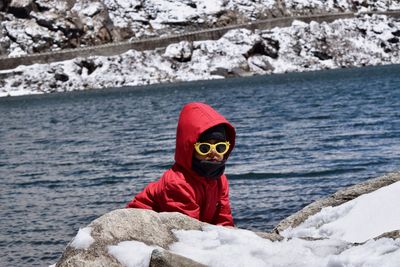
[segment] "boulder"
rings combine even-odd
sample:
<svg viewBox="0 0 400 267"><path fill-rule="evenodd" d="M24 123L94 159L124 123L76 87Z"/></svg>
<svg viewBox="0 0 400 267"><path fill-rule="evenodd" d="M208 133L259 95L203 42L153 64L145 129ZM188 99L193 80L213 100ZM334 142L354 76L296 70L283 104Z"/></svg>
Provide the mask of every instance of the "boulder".
<svg viewBox="0 0 400 267"><path fill-rule="evenodd" d="M190 259L170 252L166 250L155 249L152 253L150 261L149 267L181 267L185 266L198 267L202 267L206 266Z"/></svg>
<svg viewBox="0 0 400 267"><path fill-rule="evenodd" d="M182 42L176 44L172 44L167 47L164 56L178 61L181 62L185 62L190 61L192 56L193 50L193 46L191 42L186 41L182 41Z"/></svg>
<svg viewBox="0 0 400 267"><path fill-rule="evenodd" d="M248 59L248 63L251 70L257 73L264 74L268 74L272 73L273 69L274 69L272 65L271 65L269 61L270 59L269 57L262 55L255 55L249 58Z"/></svg>
<svg viewBox="0 0 400 267"><path fill-rule="evenodd" d="M309 217L319 212L325 207L331 206L335 207L354 199L360 196L374 191L382 187L387 186L393 183L400 181L400 172L395 172L397 173L392 173L358 184L349 187L338 191L332 195L328 197L318 200L312 203L301 210L290 216L282 221L274 228L274 232L277 234L290 227L294 228L299 225L303 222Z"/></svg>
<svg viewBox="0 0 400 267"><path fill-rule="evenodd" d="M166 212L158 213L150 210L136 209L119 209L106 214L93 221L87 227L80 229L76 237L70 242L55 267L98 266L112 266L119 267L124 265L111 255L110 248L126 241L137 241L153 248L150 259L149 266L153 267L164 266L191 266L200 267L204 265L182 256L175 254L168 250L169 245L177 241L173 232L174 229L185 230L200 230L208 224L199 221L182 214L174 212L170 213ZM256 232L261 237L274 241L281 240L282 237L274 233L270 233Z"/></svg>
<svg viewBox="0 0 400 267"><path fill-rule="evenodd" d="M145 243L146 245L158 247L158 251L154 251L150 263L151 266L202 266L191 260L164 250L168 249L168 246L176 240L172 232L172 229L199 230L206 224L194 219L179 213L157 213L151 210L133 209L119 209L106 214L93 221L85 229L90 229L90 236L93 240L90 245L82 246L78 245L73 241L68 245L61 258L56 265L57 267L82 266L124 266L117 259L110 255L108 251L110 246L116 245L124 241L131 241L133 240Z"/></svg>
<svg viewBox="0 0 400 267"><path fill-rule="evenodd" d="M11 41L7 35L7 34L6 30L2 27L0 27L0 55L7 54L9 48L11 43Z"/></svg>
<svg viewBox="0 0 400 267"><path fill-rule="evenodd" d="M132 265L132 259L139 258L138 265L156 267L167 266L191 266L200 267L204 265L181 255L176 254L169 250L170 245L178 241L173 230L189 230L206 231L208 224L176 212L170 213L165 212L159 213L150 210L136 209L119 209L106 214L91 222L87 227L80 229L76 237L70 242L55 267L98 266L105 266L118 267L125 266L128 262ZM336 206L353 199L361 195L366 194L393 183L400 181L400 172L390 174L341 190L329 197L317 201L279 223L273 232L255 232L258 236L278 243L284 239L279 233L289 227L294 227L298 225L310 216L327 206ZM400 238L400 229L379 236L373 239L387 238L396 239ZM346 247L357 246L361 243L346 243ZM313 241L313 237L300 237L303 239ZM129 247L132 243L135 247Z"/></svg>
<svg viewBox="0 0 400 267"><path fill-rule="evenodd" d="M35 6L35 5L33 0L12 0L9 5L8 8L8 12L14 15L15 17L20 18L28 18L31 11L34 10Z"/></svg>

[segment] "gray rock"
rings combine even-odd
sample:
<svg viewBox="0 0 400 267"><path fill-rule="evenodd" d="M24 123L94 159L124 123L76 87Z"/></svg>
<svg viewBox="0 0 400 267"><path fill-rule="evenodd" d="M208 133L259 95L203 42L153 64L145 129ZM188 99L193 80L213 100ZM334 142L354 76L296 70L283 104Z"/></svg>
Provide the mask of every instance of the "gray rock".
<svg viewBox="0 0 400 267"><path fill-rule="evenodd" d="M193 44L190 42L186 41L182 41L182 42L176 44L172 44L167 47L165 52L164 55L165 56L178 61L181 62L186 62L190 61L192 56L193 50Z"/></svg>
<svg viewBox="0 0 400 267"><path fill-rule="evenodd" d="M205 265L199 263L187 258L170 252L166 250L155 249L152 253L150 263L150 267L182 267L186 266L197 267L204 267Z"/></svg>
<svg viewBox="0 0 400 267"><path fill-rule="evenodd" d="M179 213L157 213L151 210L131 209L122 209L113 211L102 216L92 222L87 226L92 229L91 234L95 241L91 246L86 249L75 249L70 242L57 264L56 267L89 266L124 266L115 259L115 258L108 254L108 246L117 244L123 241L134 240L150 245L158 246L165 249L176 240L171 230L175 229L194 230L199 230L206 224L194 219ZM153 256L153 266L162 266L156 263L163 262L168 262L172 264L171 266L192 266L195 262L172 253L164 252L156 252Z"/></svg>
<svg viewBox="0 0 400 267"><path fill-rule="evenodd" d="M5 29L1 26L0 27L0 55L5 54L7 54L9 48L11 43L11 41L7 35L7 33Z"/></svg>
<svg viewBox="0 0 400 267"><path fill-rule="evenodd" d="M33 0L12 0L9 5L8 7L8 11L18 18L28 18L30 13L34 8L35 7L34 4Z"/></svg>
<svg viewBox="0 0 400 267"><path fill-rule="evenodd" d="M314 202L304 208L298 212L290 216L282 221L274 228L274 232L278 234L284 230L290 227L295 227L302 223L309 217L319 212L322 208L330 206L337 206L356 198L361 195L369 193L374 191L382 187L387 186L400 180L400 172L396 172L373 179L367 181L338 191L332 195L326 198L321 199Z"/></svg>
<svg viewBox="0 0 400 267"><path fill-rule="evenodd" d="M248 63L251 70L255 72L264 74L265 73L273 73L271 72L275 69L274 68L269 62L270 59L266 56L262 55L255 55L248 58Z"/></svg>
<svg viewBox="0 0 400 267"><path fill-rule="evenodd" d="M96 266L103 266L120 267L124 265L108 253L108 247L118 244L123 241L137 241L142 242L148 245L157 247L152 251L149 266L153 267L170 266L191 266L200 267L204 265L192 260L169 251L168 249L171 244L177 241L172 230L176 229L183 230L202 230L207 224L179 213L157 213L151 210L133 209L119 209L106 214L93 221L87 226L91 228L90 236L95 240L86 247L77 248L73 241L68 245L59 261L56 264L57 267ZM284 238L278 234L279 232L289 227L295 227L309 217L327 206L336 206L353 199L363 194L371 192L400 180L400 172L390 174L341 190L327 198L316 201L297 213L280 222L273 232L254 232L260 237L274 241L280 241ZM389 238L396 239L400 238L400 230L396 230L381 235L374 239L385 238ZM354 243L347 246L355 246L360 244ZM316 240L312 238L305 237L306 240Z"/></svg>

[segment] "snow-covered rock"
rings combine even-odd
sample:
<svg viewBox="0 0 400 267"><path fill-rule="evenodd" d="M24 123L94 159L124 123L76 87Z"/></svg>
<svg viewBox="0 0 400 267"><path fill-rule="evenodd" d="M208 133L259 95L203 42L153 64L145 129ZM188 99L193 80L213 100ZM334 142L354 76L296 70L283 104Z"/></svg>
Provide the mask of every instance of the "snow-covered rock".
<svg viewBox="0 0 400 267"><path fill-rule="evenodd" d="M33 47L36 41L27 33L19 37L28 41L23 46L19 42L0 49L1 55L15 55L14 49L21 50L27 53L50 51L113 42L187 32L196 29L201 29L238 23L243 23L259 19L283 16L317 14L331 12L350 12L400 10L400 5L399 1L371 0L356 1L342 0L261 0L257 1L245 0L180 0L176 1L164 0L60 0L56 1L46 0L13 0L11 1L1 1L0 12L0 30L19 18L18 24L36 28L41 27L47 28L52 33L42 30L43 37L36 36L35 38L48 43ZM58 39L48 41L48 35ZM29 25L21 20L29 20ZM10 42L14 42L14 38L10 38Z"/></svg>
<svg viewBox="0 0 400 267"><path fill-rule="evenodd" d="M172 253L168 251L168 246L176 240L172 229L199 230L205 224L196 220L179 213L157 213L150 210L128 209L119 209L106 214L93 221L89 226L79 230L76 236L67 247L60 259L56 265L57 267L76 266L148 266L151 260L153 266L204 266L191 260Z"/></svg>
<svg viewBox="0 0 400 267"><path fill-rule="evenodd" d="M25 88L29 88L29 93L59 92L100 88L143 85L158 83L213 79L236 76L244 76L262 74L293 72L384 64L400 64L400 20L382 15L374 15L358 18L337 20L330 23L325 22L319 23L313 21L309 24L296 21L290 27L251 31L244 29L231 30L218 40L183 42L168 46L165 50L159 49L152 51L138 51L132 50L117 56L101 56L86 58L81 58L48 64L37 64L30 66L21 66L13 70L4 71L0 73L10 73L1 80L0 96L15 95L21 94ZM27 42L19 32L27 32L13 23L15 38L21 41L21 47ZM3 45L8 46L7 39L3 37Z"/></svg>
<svg viewBox="0 0 400 267"><path fill-rule="evenodd" d="M191 60L193 49L193 44L187 41L182 41L181 43L169 45L166 49L164 56L178 61L181 62L186 62Z"/></svg>
<svg viewBox="0 0 400 267"><path fill-rule="evenodd" d="M298 213L281 222L275 232L265 233L257 233L247 230L209 225L179 213L157 213L151 210L123 209L112 211L91 222L88 226L79 230L76 236L66 248L56 267L75 266L135 266L139 267L156 266L295 266L303 267L332 266L397 266L400 253L400 231L398 223L400 216L397 206L399 199L400 173L393 173L340 191L325 199L317 201Z"/></svg>

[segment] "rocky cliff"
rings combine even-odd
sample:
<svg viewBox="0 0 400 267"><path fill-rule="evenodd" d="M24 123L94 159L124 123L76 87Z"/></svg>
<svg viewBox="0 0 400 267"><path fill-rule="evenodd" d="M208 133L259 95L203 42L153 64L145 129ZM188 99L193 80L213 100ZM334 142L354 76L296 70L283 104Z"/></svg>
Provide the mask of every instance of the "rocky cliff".
<svg viewBox="0 0 400 267"><path fill-rule="evenodd" d="M133 50L114 56L96 56L80 58L78 54L76 59L48 64L38 64L0 72L0 96L60 92L98 88L144 85L158 83L213 79L238 76L245 76L386 64L400 64L400 21L396 16L374 15L360 15L355 17L331 22L318 22L304 23L296 20L290 27L252 30L236 29L228 32L218 40L202 41L185 41L169 45L166 49L147 50L141 51ZM59 1L37 0L0 0L0 54L9 57L40 52L61 50L66 48L89 47L93 45L165 35L252 21L263 18L349 11L354 12L400 10L399 1L332 1L265 0L261 1L233 0L208 1L198 0L184 0L178 1L156 0L147 1L135 0L126 1L118 0L69 0Z"/></svg>
<svg viewBox="0 0 400 267"><path fill-rule="evenodd" d="M56 266L181 266L205 266L195 261L171 251L171 245L177 241L177 235L180 230L195 230L190 235L197 235L196 232L207 230L208 225L178 213L157 213L148 210L128 209L122 209L113 211L95 220L83 229L80 229L77 235L68 246ZM340 191L329 197L311 204L297 213L281 222L273 232L255 233L258 237L268 241L267 246L271 241L280 243L283 238L280 233L286 229L296 226L325 207L341 205L360 196L400 181L400 173L393 173ZM376 239L389 238L397 240L400 238L398 230L380 234ZM341 248L341 252L361 244L347 243ZM238 229L227 229L233 236ZM392 253L397 249L391 248ZM227 236L228 232L221 232ZM228 236L226 240L233 239Z"/></svg>
<svg viewBox="0 0 400 267"><path fill-rule="evenodd" d="M343 0L339 1L328 0L310 1L282 0L264 0L260 1L240 0L220 0L216 1L186 0L173 1L163 0L151 0L147 1L139 0L61 0L57 1L43 0L0 0L0 55L12 56L86 46L136 39L190 31L197 29L205 29L247 22L265 18L347 11L351 12L396 10L400 9L399 1L372 1L368 0L358 1Z"/></svg>
<svg viewBox="0 0 400 267"><path fill-rule="evenodd" d="M236 29L228 32L218 40L189 42L185 41L170 45L165 49L142 51L131 50L120 55L112 56L95 56L87 58L81 58L48 64L38 64L0 72L0 96L69 91L113 87L144 85L158 83L213 79L229 77L258 75L291 72L312 71L326 69L400 63L400 22L398 18L381 15L366 15L358 18L336 20L332 22L319 22L304 23L296 20L290 27L251 31L244 29Z"/></svg>

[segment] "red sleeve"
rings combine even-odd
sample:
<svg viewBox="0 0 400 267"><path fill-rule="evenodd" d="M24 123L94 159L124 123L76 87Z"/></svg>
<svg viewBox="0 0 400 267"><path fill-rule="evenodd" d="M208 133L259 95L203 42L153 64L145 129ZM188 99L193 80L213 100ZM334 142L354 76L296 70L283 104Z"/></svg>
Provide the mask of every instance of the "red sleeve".
<svg viewBox="0 0 400 267"><path fill-rule="evenodd" d="M230 206L229 193L229 185L227 179L225 175L221 176L221 191L222 189L221 196L219 202L219 212L217 216L216 223L217 225L228 226L234 226L234 224Z"/></svg>
<svg viewBox="0 0 400 267"><path fill-rule="evenodd" d="M155 190L157 187L157 182L154 182L147 185L144 190L136 195L133 200L129 202L126 206L126 208L133 208L146 209L157 210L156 204L154 201L154 196Z"/></svg>
<svg viewBox="0 0 400 267"><path fill-rule="evenodd" d="M134 199L125 207L130 208L150 209L159 212L179 212L187 215L195 219L199 219L200 213L200 209L195 200L195 195L193 190L180 175L171 170L167 170L159 181L149 184L143 191L136 195Z"/></svg>

